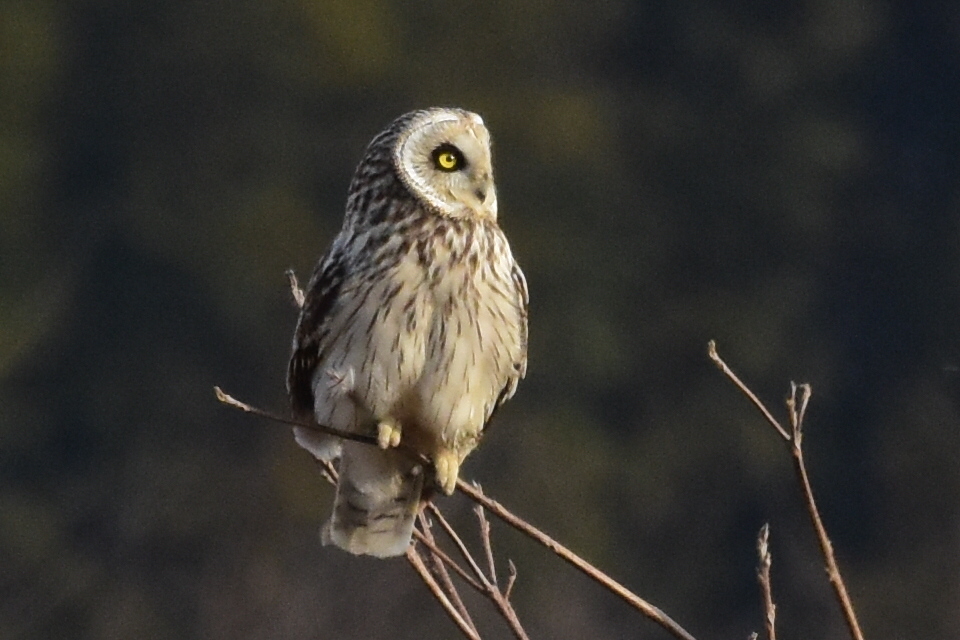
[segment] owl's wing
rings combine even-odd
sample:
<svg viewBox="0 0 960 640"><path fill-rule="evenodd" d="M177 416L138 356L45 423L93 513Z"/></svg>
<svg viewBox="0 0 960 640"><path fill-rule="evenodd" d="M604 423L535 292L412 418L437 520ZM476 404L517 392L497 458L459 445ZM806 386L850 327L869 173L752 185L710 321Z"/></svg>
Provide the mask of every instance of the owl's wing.
<svg viewBox="0 0 960 640"><path fill-rule="evenodd" d="M287 388L294 415L314 415L314 398L312 380L318 363L322 358L322 351L329 338L329 318L338 298L346 272L345 266L335 245L319 262L310 280L296 328L292 354L288 365Z"/></svg>
<svg viewBox="0 0 960 640"><path fill-rule="evenodd" d="M524 275L518 264L514 263L511 275L517 297L517 337L519 344L518 355L513 364L514 373L508 377L507 382L501 390L484 426L484 431L488 428L499 408L515 394L520 380L525 377L527 369L528 335L528 315L529 297L527 285Z"/></svg>
<svg viewBox="0 0 960 640"><path fill-rule="evenodd" d="M524 275L518 264L514 263L511 275L518 295L519 327L519 335L521 346L519 352L519 358L514 364L518 374L516 381L525 377L527 368L528 334L528 318L529 296L526 280ZM514 392L516 387L516 382L514 385ZM510 396L514 395L511 391Z"/></svg>

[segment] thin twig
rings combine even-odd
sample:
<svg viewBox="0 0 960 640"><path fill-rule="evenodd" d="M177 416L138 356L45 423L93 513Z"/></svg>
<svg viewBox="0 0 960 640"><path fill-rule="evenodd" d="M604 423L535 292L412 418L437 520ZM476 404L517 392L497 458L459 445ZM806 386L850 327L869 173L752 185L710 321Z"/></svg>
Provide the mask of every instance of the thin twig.
<svg viewBox="0 0 960 640"><path fill-rule="evenodd" d="M431 553L430 557L432 569L432 571L442 587L467 624L476 632L476 626L471 618L467 609L462 600L456 587L453 583L443 561L438 555ZM420 525L423 538L435 543L429 521L421 510L418 514L418 520Z"/></svg>
<svg viewBox="0 0 960 640"><path fill-rule="evenodd" d="M859 626L853 606L838 566L832 546L817 507L805 465L802 448L803 422L813 389L807 384L797 385L791 382L791 393L786 402L788 408L792 433L788 433L757 398L739 379L717 354L715 342L711 340L708 345L708 355L725 374L763 414L770 423L791 446L794 468L803 493L804 503L814 527L822 554L826 563L829 581L835 592L849 631L854 640L863 640L864 636ZM798 388L802 392L798 403L797 395Z"/></svg>
<svg viewBox="0 0 960 640"><path fill-rule="evenodd" d="M800 385L803 392L801 399L801 408L796 414L792 451L795 469L802 488L808 513L814 526L821 550L826 562L828 577L839 601L848 629L855 640L863 640L864 636L860 628L853 605L847 590L836 560L832 545L818 510L805 464L801 445L802 437L802 418L811 394L810 385Z"/></svg>
<svg viewBox="0 0 960 640"><path fill-rule="evenodd" d="M489 591L488 587L489 583L486 576L480 568L473 556L457 532L447 520L437 506L433 503L428 503L427 508L437 520L458 549L470 568L483 586L484 594Z"/></svg>
<svg viewBox="0 0 960 640"><path fill-rule="evenodd" d="M414 529L414 537L450 568L462 579L470 586L479 593L485 595L487 590L478 582L464 569L438 546L432 536L428 539L419 529Z"/></svg>
<svg viewBox="0 0 960 640"><path fill-rule="evenodd" d="M515 610L509 600L494 587L491 592L491 597L510 627L517 640L529 640L529 636L526 633L517 615Z"/></svg>
<svg viewBox="0 0 960 640"><path fill-rule="evenodd" d="M285 273L288 279L292 294L295 302L298 309L303 307L305 296L303 290L300 288L298 280L294 270L290 267Z"/></svg>
<svg viewBox="0 0 960 640"><path fill-rule="evenodd" d="M280 416L252 406L237 399L223 391L219 386L214 386L214 391L218 400L222 403L239 409L243 411L275 422L307 429L344 439L377 446L378 442L376 437L355 433L316 423L309 423Z"/></svg>
<svg viewBox="0 0 960 640"><path fill-rule="evenodd" d="M482 640L479 634L463 618L449 599L428 569L425 565L415 546L411 545L406 552L407 559L450 617L466 637L472 640Z"/></svg>
<svg viewBox="0 0 960 640"><path fill-rule="evenodd" d="M490 581L494 586L498 586L494 557L490 533L490 524L486 517L482 506L476 505L475 510L479 523L481 534L481 540L486 556Z"/></svg>
<svg viewBox="0 0 960 640"><path fill-rule="evenodd" d="M506 588L504 590L504 597L509 600L515 583L517 578L517 570L515 565L512 560L508 559L509 574Z"/></svg>
<svg viewBox="0 0 960 640"><path fill-rule="evenodd" d="M429 507L447 534L459 549L484 588L484 593L496 606L518 640L530 640L510 601L492 580L495 576L488 576L483 572L465 544L455 530L446 520L436 506L431 504ZM489 525L485 528L481 525L481 536L484 540L484 548L491 548L490 557L492 562L492 545L489 538L490 534Z"/></svg>
<svg viewBox="0 0 960 640"><path fill-rule="evenodd" d="M518 640L529 640L509 599L498 587L492 545L490 525L481 506L477 505L476 512L480 523L482 543L488 560L489 572L489 579L486 584L490 592L490 596L510 626Z"/></svg>
<svg viewBox="0 0 960 640"><path fill-rule="evenodd" d="M810 398L813 394L813 388L808 384L801 384L800 388L803 393L800 397L800 409L796 410L797 403L795 399L797 395L797 385L791 381L790 386L790 419L794 429L799 430L803 424L803 419L807 414L807 405L810 404Z"/></svg>
<svg viewBox="0 0 960 640"><path fill-rule="evenodd" d="M716 350L716 346L715 341L710 340L708 344L708 355L721 370L761 412L770 424L776 428L785 441L790 441L790 434L780 424L760 400L756 396L736 375L719 356Z"/></svg>
<svg viewBox="0 0 960 640"><path fill-rule="evenodd" d="M485 496L481 491L462 480L458 480L457 487L472 500L486 509L508 524L553 552L562 559L621 598L648 618L659 624L675 637L684 640L694 640L693 636L658 608L647 602L564 546L543 532L505 508L500 503Z"/></svg>
<svg viewBox="0 0 960 640"><path fill-rule="evenodd" d="M769 523L765 523L758 534L757 548L759 559L757 574L758 581L761 588L762 602L765 614L765 623L768 640L776 640L775 622L776 612L776 606L773 601L770 575L772 559L769 549Z"/></svg>

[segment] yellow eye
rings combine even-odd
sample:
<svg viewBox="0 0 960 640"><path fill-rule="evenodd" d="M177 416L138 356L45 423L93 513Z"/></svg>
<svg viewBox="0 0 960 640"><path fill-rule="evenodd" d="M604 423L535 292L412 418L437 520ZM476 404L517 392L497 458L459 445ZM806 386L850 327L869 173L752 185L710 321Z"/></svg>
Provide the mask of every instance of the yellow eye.
<svg viewBox="0 0 960 640"><path fill-rule="evenodd" d="M455 168L457 164L457 158L452 152L444 152L438 155L437 160L438 165L443 169L451 170Z"/></svg>
<svg viewBox="0 0 960 640"><path fill-rule="evenodd" d="M448 143L444 143L435 148L432 153L432 159L436 168L445 172L452 172L462 170L465 166L465 160L461 151L455 146Z"/></svg>

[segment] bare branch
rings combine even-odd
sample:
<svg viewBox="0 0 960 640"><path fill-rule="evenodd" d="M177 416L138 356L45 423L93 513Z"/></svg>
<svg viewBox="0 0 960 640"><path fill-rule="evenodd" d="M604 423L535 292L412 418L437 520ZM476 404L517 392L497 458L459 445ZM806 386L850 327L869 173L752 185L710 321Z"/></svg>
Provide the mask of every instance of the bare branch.
<svg viewBox="0 0 960 640"><path fill-rule="evenodd" d="M437 555L432 553L430 557L432 567L432 571L439 581L442 587L458 611L471 628L476 632L476 627L470 616L468 611L462 600L456 587L452 581L441 558ZM435 543L432 533L431 526L423 511L418 512L418 518L421 528L422 537L431 543Z"/></svg>
<svg viewBox="0 0 960 640"><path fill-rule="evenodd" d="M475 510L479 523L481 534L481 539L487 560L489 580L494 586L498 586L494 557L492 547L490 528L490 524L486 517L482 506L476 505Z"/></svg>
<svg viewBox="0 0 960 640"><path fill-rule="evenodd" d="M711 340L708 345L708 355L727 376L762 413L786 441L790 443L795 471L803 493L804 503L815 530L821 551L825 561L829 580L839 603L849 631L854 640L863 640L863 635L856 617L856 614L835 558L832 546L817 507L805 465L802 448L803 422L813 390L809 384L791 384L791 394L786 401L792 430L792 434L786 431L757 397L742 383L717 354L715 342ZM797 397L798 388L802 392L798 401Z"/></svg>
<svg viewBox="0 0 960 640"><path fill-rule="evenodd" d="M300 288L298 280L294 270L290 267L285 273L288 279L292 294L295 302L298 309L302 308L304 303L305 297L303 290Z"/></svg>
<svg viewBox="0 0 960 640"><path fill-rule="evenodd" d="M482 640L476 630L463 618L444 592L425 565L414 544L407 549L406 556L409 562L450 617L466 637L472 640Z"/></svg>
<svg viewBox="0 0 960 640"><path fill-rule="evenodd" d="M429 503L426 508L432 513L446 533L454 543L481 584L485 594L489 592L489 582L463 541L456 531L443 515L437 506L433 503Z"/></svg>
<svg viewBox="0 0 960 640"><path fill-rule="evenodd" d="M236 399L222 390L218 385L214 389L217 399L222 403L274 422L320 432L333 436L376 446L378 445L376 437L359 434L315 423L309 423L280 416L252 406Z"/></svg>
<svg viewBox="0 0 960 640"><path fill-rule="evenodd" d="M494 588L491 591L490 595L502 615L509 625L517 640L529 640L529 637L526 633L512 605L506 597Z"/></svg>
<svg viewBox="0 0 960 640"><path fill-rule="evenodd" d="M758 534L757 547L759 562L757 570L758 581L761 588L762 602L765 614L765 622L768 640L776 640L775 622L776 608L772 598L772 590L770 578L772 559L769 549L769 523L765 523Z"/></svg>
<svg viewBox="0 0 960 640"><path fill-rule="evenodd" d="M464 569L437 546L432 534L429 540L421 530L415 528L414 536L419 542L429 549L432 554L436 556L457 574L462 579L478 592L481 594L486 594L485 588L478 582Z"/></svg>
<svg viewBox="0 0 960 640"><path fill-rule="evenodd" d="M821 550L826 562L828 578L840 603L844 618L852 637L856 640L863 640L864 636L859 626L854 608L838 566L831 542L824 526L816 504L804 461L802 449L798 439L792 450L795 463L795 468L803 491L805 504L815 530ZM799 423L796 433L799 437L801 423Z"/></svg>
<svg viewBox="0 0 960 640"><path fill-rule="evenodd" d="M495 582L483 572L461 538L435 505L429 504L428 508L457 547L476 575L483 587L483 592L496 606L518 640L529 640L527 635L509 599L499 590ZM485 520L481 521L481 537L485 539L484 546L491 549L488 556L490 562L493 562L492 546L489 539L489 522L485 529L482 524Z"/></svg>
<svg viewBox="0 0 960 640"><path fill-rule="evenodd" d="M515 583L517 576L517 570L515 565L512 560L508 560L509 575L507 585L503 593L505 598L509 599L511 595L513 587Z"/></svg>
<svg viewBox="0 0 960 640"><path fill-rule="evenodd" d="M496 501L486 497L480 490L459 479L457 487L471 499L517 530L549 549L561 558L621 598L648 618L659 624L675 637L684 640L695 640L690 634L658 608L647 602L564 546L521 518L515 515Z"/></svg>
<svg viewBox="0 0 960 640"><path fill-rule="evenodd" d="M780 434L786 442L790 440L790 435L756 396L739 378L726 364L717 353L715 341L711 340L708 344L708 355L722 372L730 379L764 416L767 420Z"/></svg>

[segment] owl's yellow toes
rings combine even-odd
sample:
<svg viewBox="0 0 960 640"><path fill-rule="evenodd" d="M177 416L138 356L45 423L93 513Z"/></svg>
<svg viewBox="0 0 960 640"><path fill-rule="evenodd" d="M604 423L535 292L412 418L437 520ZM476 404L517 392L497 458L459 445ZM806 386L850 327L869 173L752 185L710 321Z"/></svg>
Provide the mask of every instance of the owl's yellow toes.
<svg viewBox="0 0 960 640"><path fill-rule="evenodd" d="M460 459L455 450L443 450L438 452L435 459L436 479L437 483L440 487L447 495L451 495L455 489L459 473Z"/></svg>
<svg viewBox="0 0 960 640"><path fill-rule="evenodd" d="M397 447L400 443L402 430L399 424L391 420L384 420L378 424L378 433L377 438L379 447L384 450Z"/></svg>

